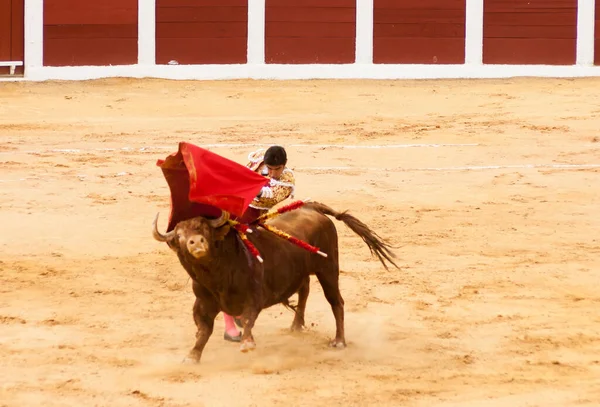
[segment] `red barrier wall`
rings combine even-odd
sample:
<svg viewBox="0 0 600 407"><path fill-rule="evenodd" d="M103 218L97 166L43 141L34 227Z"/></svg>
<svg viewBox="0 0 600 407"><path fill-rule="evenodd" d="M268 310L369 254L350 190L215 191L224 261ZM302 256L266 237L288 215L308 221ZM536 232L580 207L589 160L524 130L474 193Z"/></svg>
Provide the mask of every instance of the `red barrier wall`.
<svg viewBox="0 0 600 407"><path fill-rule="evenodd" d="M157 0L156 7L156 64L165 64L172 60L176 61L180 64L242 64L247 62L247 29L248 11L247 0Z"/></svg>
<svg viewBox="0 0 600 407"><path fill-rule="evenodd" d="M105 0L99 1L77 0L44 0L44 66L116 65L137 63L138 47L137 49L138 25L137 0Z"/></svg>
<svg viewBox="0 0 600 407"><path fill-rule="evenodd" d="M373 59L375 63L411 64L460 64L465 62L465 34L466 0L374 0L374 30Z"/></svg>
<svg viewBox="0 0 600 407"><path fill-rule="evenodd" d="M595 7L595 52L594 65L600 65L600 0L596 0Z"/></svg>
<svg viewBox="0 0 600 407"><path fill-rule="evenodd" d="M266 0L265 55L265 63L296 64L332 64L353 63L355 59L355 48L356 14L355 0Z"/></svg>
<svg viewBox="0 0 600 407"><path fill-rule="evenodd" d="M485 0L484 5L484 22L483 61L487 64L534 64L565 65L574 64L576 59L576 48L577 0Z"/></svg>
<svg viewBox="0 0 600 407"><path fill-rule="evenodd" d="M24 55L24 0L0 0L0 61L23 61ZM0 67L0 74L9 74L10 68L8 67ZM15 72L22 75L23 67L17 67Z"/></svg>

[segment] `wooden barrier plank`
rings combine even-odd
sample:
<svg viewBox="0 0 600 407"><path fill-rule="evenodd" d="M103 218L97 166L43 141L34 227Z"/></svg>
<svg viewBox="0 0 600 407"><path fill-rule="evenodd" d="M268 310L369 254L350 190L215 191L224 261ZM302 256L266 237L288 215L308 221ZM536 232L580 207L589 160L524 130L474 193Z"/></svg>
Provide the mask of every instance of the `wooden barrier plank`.
<svg viewBox="0 0 600 407"><path fill-rule="evenodd" d="M542 13L570 13L574 9L573 7L555 8L527 8L523 7L517 8L505 7L500 8L486 9L485 13L512 13L516 14L527 13L533 13L537 14Z"/></svg>
<svg viewBox="0 0 600 407"><path fill-rule="evenodd" d="M172 7L176 8L185 7L214 7L218 6L227 7L247 7L248 0L156 0L156 8Z"/></svg>
<svg viewBox="0 0 600 407"><path fill-rule="evenodd" d="M416 9L433 10L452 10L450 9L462 10L466 10L466 0L414 0L410 1L388 0L374 0L374 9L407 9L412 10Z"/></svg>
<svg viewBox="0 0 600 407"><path fill-rule="evenodd" d="M248 14L247 7L220 7L180 7L176 8L168 7L163 7L157 8L156 15L156 23L177 22L246 22L248 18Z"/></svg>
<svg viewBox="0 0 600 407"><path fill-rule="evenodd" d="M355 42L354 38L293 38L271 37L265 46L266 58L266 63L307 64L313 63L324 64L330 64L353 63L355 59Z"/></svg>
<svg viewBox="0 0 600 407"><path fill-rule="evenodd" d="M568 39L510 38L484 38L484 49L483 62L487 64L539 64L562 65L570 65L575 63L576 53L576 48L575 41Z"/></svg>
<svg viewBox="0 0 600 407"><path fill-rule="evenodd" d="M138 17L137 10L137 0L112 0L92 1L70 0L50 0L44 2L44 24L49 25L72 24L137 24Z"/></svg>
<svg viewBox="0 0 600 407"><path fill-rule="evenodd" d="M569 9L577 7L577 0L550 0L534 1L530 0L526 1L520 0L485 0L484 6L486 10L493 11L500 9L507 9L515 11L525 9L529 10L544 9Z"/></svg>
<svg viewBox="0 0 600 407"><path fill-rule="evenodd" d="M484 25L493 24L497 25L518 26L545 25L548 26L563 26L576 25L576 10L570 12L544 13L531 12L525 13L486 13L484 16Z"/></svg>
<svg viewBox="0 0 600 407"><path fill-rule="evenodd" d="M381 24L379 23L374 25L374 37L405 37L410 38L417 37L440 38L464 38L465 34L465 23L440 23L426 22L424 23L393 23Z"/></svg>
<svg viewBox="0 0 600 407"><path fill-rule="evenodd" d="M355 8L318 7L318 9L313 7L297 7L293 8L287 7L274 7L268 6L266 9L266 20L269 22L319 22L340 23L345 22L354 23L356 19L356 12Z"/></svg>
<svg viewBox="0 0 600 407"><path fill-rule="evenodd" d="M137 38L138 34L137 29L137 25L131 24L127 25L123 24L99 24L87 25L79 24L77 25L72 24L68 25L46 25L44 28L44 39L66 39L73 38L77 39L102 38Z"/></svg>
<svg viewBox="0 0 600 407"><path fill-rule="evenodd" d="M465 55L465 42L464 38L376 38L374 41L374 63L415 64L460 64L464 63Z"/></svg>
<svg viewBox="0 0 600 407"><path fill-rule="evenodd" d="M65 38L61 39L51 39L44 41L44 66L74 66L93 65L97 66L112 65L133 64L137 63L137 38Z"/></svg>
<svg viewBox="0 0 600 407"><path fill-rule="evenodd" d="M449 10L437 9L432 9L428 10L422 9L374 9L374 23L460 23L464 24L466 16L466 10L454 9Z"/></svg>
<svg viewBox="0 0 600 407"><path fill-rule="evenodd" d="M156 23L156 38L229 38L233 37L246 38L247 34L247 22L229 22L225 23L219 22L180 22L176 23Z"/></svg>
<svg viewBox="0 0 600 407"><path fill-rule="evenodd" d="M246 43L246 39L234 38L156 38L157 48L161 52L157 52L157 64L165 64L172 60L176 60L180 64L243 64L247 62Z"/></svg>
<svg viewBox="0 0 600 407"><path fill-rule="evenodd" d="M555 26L546 25L530 26L519 26L497 25L487 25L485 35L486 38L536 38L559 39L576 39L577 33L577 28L575 25Z"/></svg>
<svg viewBox="0 0 600 407"><path fill-rule="evenodd" d="M355 38L356 27L354 23L307 22L270 22L266 27L266 37L287 37L310 38Z"/></svg>
<svg viewBox="0 0 600 407"><path fill-rule="evenodd" d="M356 0L292 0L266 0L266 7L274 7L297 8L355 8L356 4Z"/></svg>

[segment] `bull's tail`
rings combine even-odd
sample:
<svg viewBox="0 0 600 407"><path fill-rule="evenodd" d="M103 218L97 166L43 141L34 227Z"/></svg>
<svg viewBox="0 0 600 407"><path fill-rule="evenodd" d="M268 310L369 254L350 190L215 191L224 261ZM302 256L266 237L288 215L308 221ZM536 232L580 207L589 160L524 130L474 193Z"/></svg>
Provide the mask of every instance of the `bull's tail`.
<svg viewBox="0 0 600 407"><path fill-rule="evenodd" d="M325 215L333 216L336 219L343 222L366 243L370 250L371 254L375 255L386 269L387 271L388 267L385 261L390 263L397 268L400 269L392 259L396 257L395 253L391 251L392 246L383 240L380 236L361 221L346 211L342 212L338 212L326 205L318 202L308 202L304 205L313 209Z"/></svg>
<svg viewBox="0 0 600 407"><path fill-rule="evenodd" d="M297 311L297 304L291 304L288 298L281 302L282 305L284 305L284 307L289 309L293 311L295 314Z"/></svg>

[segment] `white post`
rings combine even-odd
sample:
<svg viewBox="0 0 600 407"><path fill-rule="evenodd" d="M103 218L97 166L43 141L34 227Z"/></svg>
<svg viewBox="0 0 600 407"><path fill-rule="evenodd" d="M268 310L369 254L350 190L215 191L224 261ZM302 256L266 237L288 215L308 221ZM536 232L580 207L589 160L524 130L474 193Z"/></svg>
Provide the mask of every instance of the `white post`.
<svg viewBox="0 0 600 407"><path fill-rule="evenodd" d="M266 10L265 6L266 0L248 0L248 17L247 50L247 64L265 64L265 14Z"/></svg>
<svg viewBox="0 0 600 407"><path fill-rule="evenodd" d="M143 65L155 65L156 61L156 0L138 0L138 64Z"/></svg>
<svg viewBox="0 0 600 407"><path fill-rule="evenodd" d="M360 64L373 64L373 39L374 17L374 0L356 0L356 22L355 59L355 63Z"/></svg>
<svg viewBox="0 0 600 407"><path fill-rule="evenodd" d="M43 33L44 31L43 26L44 18L43 14L44 4L44 0L25 0L24 5L24 76L27 77L29 68L38 68L43 67L43 42L44 38Z"/></svg>
<svg viewBox="0 0 600 407"><path fill-rule="evenodd" d="M577 31L576 54L576 65L588 65L590 66L594 64L594 48L595 14L595 0L578 0L577 19Z"/></svg>
<svg viewBox="0 0 600 407"><path fill-rule="evenodd" d="M466 0L466 11L465 34L465 64L472 65L483 65L483 39L484 17L484 0Z"/></svg>

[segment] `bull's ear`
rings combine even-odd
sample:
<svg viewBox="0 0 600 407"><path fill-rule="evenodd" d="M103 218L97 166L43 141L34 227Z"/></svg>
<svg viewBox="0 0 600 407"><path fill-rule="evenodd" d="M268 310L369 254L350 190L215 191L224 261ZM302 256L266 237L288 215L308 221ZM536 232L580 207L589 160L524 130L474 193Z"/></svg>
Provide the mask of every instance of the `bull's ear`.
<svg viewBox="0 0 600 407"><path fill-rule="evenodd" d="M229 232L231 228L230 224L226 222L226 224L220 227L215 229L214 236L216 241L220 241L224 239L225 237Z"/></svg>

